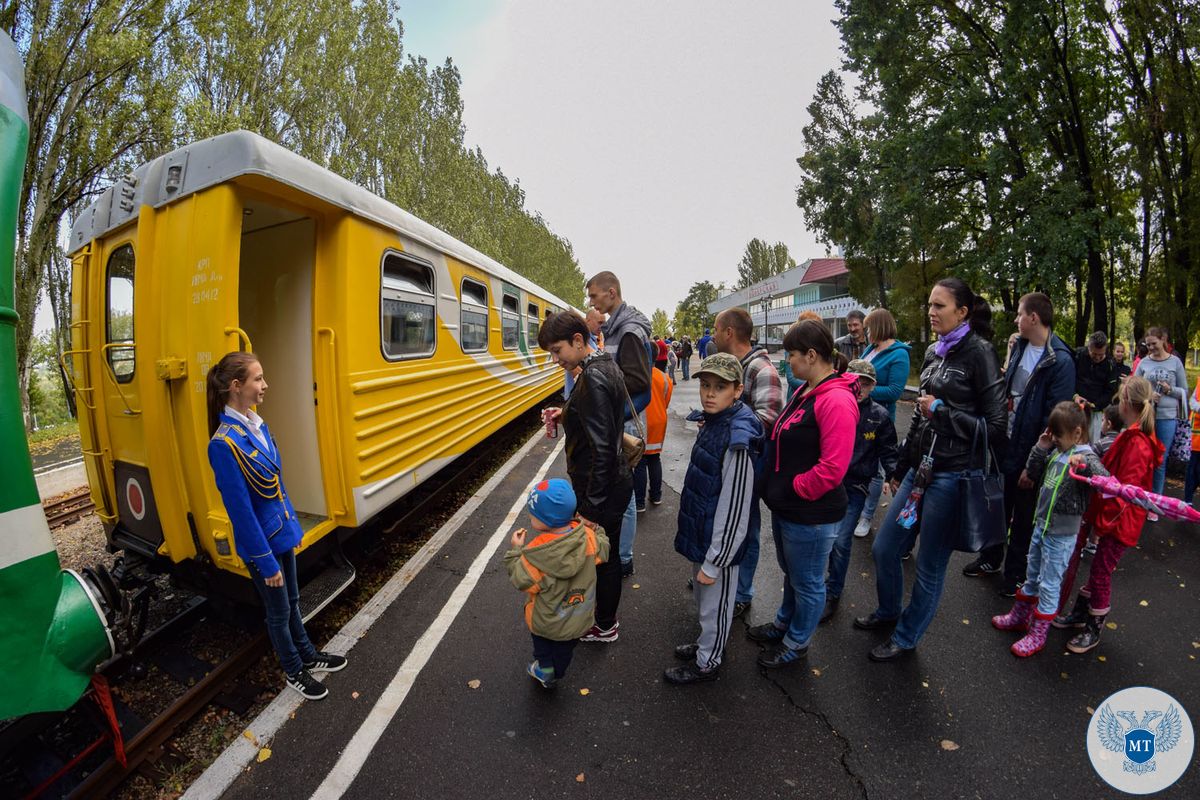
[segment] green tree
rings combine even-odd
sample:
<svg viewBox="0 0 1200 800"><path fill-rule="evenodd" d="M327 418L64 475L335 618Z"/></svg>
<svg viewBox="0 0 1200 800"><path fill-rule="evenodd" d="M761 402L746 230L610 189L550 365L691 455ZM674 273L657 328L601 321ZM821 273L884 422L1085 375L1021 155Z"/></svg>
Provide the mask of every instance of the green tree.
<svg viewBox="0 0 1200 800"><path fill-rule="evenodd" d="M665 338L671 334L671 321L663 309L655 309L651 317L652 335L659 338Z"/></svg>
<svg viewBox="0 0 1200 800"><path fill-rule="evenodd" d="M755 238L747 244L746 249L738 265L738 278L737 288L744 288L767 278L778 274L797 265L789 255L787 246L782 241L769 246L765 241Z"/></svg>
<svg viewBox="0 0 1200 800"><path fill-rule="evenodd" d="M693 283L685 297L677 306L674 319L676 336L686 333L696 338L707 328L711 328L716 316L708 311L708 305L717 300L723 285L715 285L708 281Z"/></svg>

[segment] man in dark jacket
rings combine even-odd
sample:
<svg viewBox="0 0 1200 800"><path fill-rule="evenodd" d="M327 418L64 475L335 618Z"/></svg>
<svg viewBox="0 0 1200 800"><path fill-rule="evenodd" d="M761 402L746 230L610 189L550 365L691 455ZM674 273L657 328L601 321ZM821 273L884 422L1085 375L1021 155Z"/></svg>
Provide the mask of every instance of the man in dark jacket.
<svg viewBox="0 0 1200 800"><path fill-rule="evenodd" d="M1005 377L1005 389L1008 406L1008 445L1000 461L1001 470L1005 476L1005 512L1010 524L1007 558L1004 545L988 548L963 569L963 574L970 577L1003 572L1000 594L1011 598L1026 576L1026 561L1033 528L1033 516L1036 505L1037 488L1025 472L1024 466L1030 451L1048 424L1050 412L1058 402L1071 399L1075 389L1075 371L1074 354L1052 330L1053 308L1049 297L1042 293L1031 293L1021 297L1018 308L1017 324L1020 337L1015 346Z"/></svg>
<svg viewBox="0 0 1200 800"><path fill-rule="evenodd" d="M621 530L623 516L632 499L632 475L621 447L626 400L622 374L610 354L597 352L589 345L589 332L583 319L574 311L564 311L549 317L539 332L538 343L568 372L578 367L582 369L565 414L561 417L565 438L566 467L577 499L577 511L587 525L602 527L610 539ZM596 624L581 641L611 642L618 638L617 610L621 593L621 571L617 548L611 547L607 562L597 566Z"/></svg>
<svg viewBox="0 0 1200 800"><path fill-rule="evenodd" d="M1080 348L1075 355L1076 381L1074 401L1083 408L1089 419L1089 438L1092 443L1098 442L1101 436L1101 426L1104 410L1113 400L1119 386L1119 373L1113 360L1108 354L1108 341L1104 332L1096 331L1089 337L1085 348Z"/></svg>
<svg viewBox="0 0 1200 800"><path fill-rule="evenodd" d="M854 309L847 313L845 320L848 333L835 340L835 346L846 358L848 362L860 358L867 345L864 326L865 316L861 310Z"/></svg>

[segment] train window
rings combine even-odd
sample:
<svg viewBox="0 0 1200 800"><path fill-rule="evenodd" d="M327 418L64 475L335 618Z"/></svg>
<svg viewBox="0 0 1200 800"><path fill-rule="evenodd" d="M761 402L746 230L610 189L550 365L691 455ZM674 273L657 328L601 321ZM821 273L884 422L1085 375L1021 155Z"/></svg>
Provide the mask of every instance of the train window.
<svg viewBox="0 0 1200 800"><path fill-rule="evenodd" d="M465 278L462 283L462 302L460 322L460 341L464 352L475 352L486 351L488 346L488 336L487 287L481 283Z"/></svg>
<svg viewBox="0 0 1200 800"><path fill-rule="evenodd" d="M381 285L381 336L384 355L391 360L432 355L435 349L436 312L433 270L428 264L395 252L390 252L384 255Z"/></svg>
<svg viewBox="0 0 1200 800"><path fill-rule="evenodd" d="M502 331L502 348L515 351L519 346L519 330L520 326L519 303L517 296L506 293L502 297L501 313Z"/></svg>
<svg viewBox="0 0 1200 800"><path fill-rule="evenodd" d="M133 288L135 257L131 245L125 244L113 251L107 262L107 305L106 334L108 343L122 346L106 348L107 360L118 382L124 383L132 380L135 368L134 333L134 297Z"/></svg>
<svg viewBox="0 0 1200 800"><path fill-rule="evenodd" d="M529 303L527 309L528 313L527 322L527 339L531 349L536 346L539 329L539 311L538 306L534 303Z"/></svg>

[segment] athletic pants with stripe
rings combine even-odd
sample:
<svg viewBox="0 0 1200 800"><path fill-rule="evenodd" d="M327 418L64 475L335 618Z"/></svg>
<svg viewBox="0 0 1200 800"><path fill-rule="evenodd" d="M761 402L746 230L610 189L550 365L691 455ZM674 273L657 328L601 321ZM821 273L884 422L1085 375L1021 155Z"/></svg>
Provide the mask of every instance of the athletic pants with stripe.
<svg viewBox="0 0 1200 800"><path fill-rule="evenodd" d="M701 670L708 671L720 665L733 625L739 566L735 565L721 570L713 584L706 585L697 580L693 581L693 593L697 608L700 627L700 634L697 640L696 664ZM699 565L694 565L695 570L699 571Z"/></svg>

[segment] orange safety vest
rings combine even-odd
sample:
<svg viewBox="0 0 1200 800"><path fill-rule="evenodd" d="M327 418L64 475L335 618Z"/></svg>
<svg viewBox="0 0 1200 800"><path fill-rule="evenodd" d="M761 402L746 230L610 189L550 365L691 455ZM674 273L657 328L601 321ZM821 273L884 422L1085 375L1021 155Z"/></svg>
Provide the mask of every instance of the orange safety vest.
<svg viewBox="0 0 1200 800"><path fill-rule="evenodd" d="M650 399L645 411L646 427L646 442L645 453L650 454L658 453L662 451L667 421L667 410L673 391L673 387L670 381L662 371L656 368L651 368L651 379L652 389Z"/></svg>
<svg viewBox="0 0 1200 800"><path fill-rule="evenodd" d="M1192 438L1191 439L1191 450L1194 452L1200 452L1200 413L1191 411L1190 416ZM1200 402L1200 380L1198 380L1196 388L1193 395L1196 400Z"/></svg>

